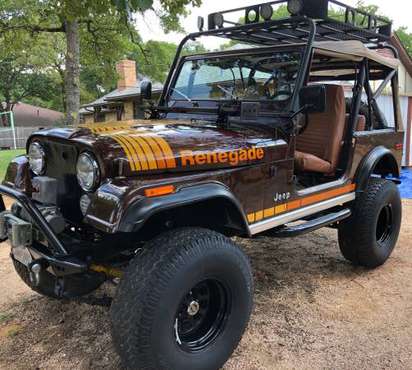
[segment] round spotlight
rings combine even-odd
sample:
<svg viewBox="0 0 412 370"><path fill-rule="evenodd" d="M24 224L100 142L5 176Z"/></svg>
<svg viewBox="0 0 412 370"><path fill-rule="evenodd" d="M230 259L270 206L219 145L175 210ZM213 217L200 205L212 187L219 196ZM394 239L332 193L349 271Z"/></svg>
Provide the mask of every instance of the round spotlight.
<svg viewBox="0 0 412 370"><path fill-rule="evenodd" d="M252 8L250 9L248 9L246 13L246 17L247 23L255 23L259 22L259 13L256 9Z"/></svg>
<svg viewBox="0 0 412 370"><path fill-rule="evenodd" d="M269 4L263 4L260 8L260 14L265 21L268 21L272 19L273 13L273 9L271 5Z"/></svg>
<svg viewBox="0 0 412 370"><path fill-rule="evenodd" d="M298 15L302 14L304 6L303 1L301 0L289 0L287 6L287 8L290 14L293 15Z"/></svg>
<svg viewBox="0 0 412 370"><path fill-rule="evenodd" d="M222 14L218 13L217 12L214 16L214 22L215 26L219 27L217 28L222 28L224 24L224 18Z"/></svg>

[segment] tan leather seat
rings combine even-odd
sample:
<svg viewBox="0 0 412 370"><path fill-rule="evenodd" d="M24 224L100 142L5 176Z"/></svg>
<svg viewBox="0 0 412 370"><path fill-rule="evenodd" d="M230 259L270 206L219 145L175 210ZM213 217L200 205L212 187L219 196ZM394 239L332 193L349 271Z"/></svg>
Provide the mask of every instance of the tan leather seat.
<svg viewBox="0 0 412 370"><path fill-rule="evenodd" d="M308 118L308 126L304 132L297 137L295 157L295 165L297 170L315 172L326 174L333 174L336 170L341 150L345 127L346 115L346 106L343 86L338 85L326 85L326 111L323 113L310 114Z"/></svg>
<svg viewBox="0 0 412 370"><path fill-rule="evenodd" d="M355 131L365 131L366 127L366 117L363 115L358 115L358 121L356 126ZM345 125L345 130L348 126L349 122L350 114L346 114Z"/></svg>

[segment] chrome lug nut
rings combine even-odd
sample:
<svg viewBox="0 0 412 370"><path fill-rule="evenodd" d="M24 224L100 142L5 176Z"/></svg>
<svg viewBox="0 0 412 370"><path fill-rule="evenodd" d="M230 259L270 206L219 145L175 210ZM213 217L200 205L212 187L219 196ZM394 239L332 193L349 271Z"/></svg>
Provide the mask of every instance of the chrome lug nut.
<svg viewBox="0 0 412 370"><path fill-rule="evenodd" d="M188 305L187 312L189 316L194 316L199 312L200 308L200 306L198 302L197 301L193 301Z"/></svg>

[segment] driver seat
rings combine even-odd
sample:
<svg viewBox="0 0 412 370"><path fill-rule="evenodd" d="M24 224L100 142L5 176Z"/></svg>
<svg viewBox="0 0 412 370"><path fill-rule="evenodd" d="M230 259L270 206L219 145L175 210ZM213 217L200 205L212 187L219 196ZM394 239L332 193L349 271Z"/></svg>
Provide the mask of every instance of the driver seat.
<svg viewBox="0 0 412 370"><path fill-rule="evenodd" d="M313 172L331 175L335 173L337 166L341 150L345 128L346 108L344 92L343 86L337 85L325 85L326 89L326 110L322 113L308 114L308 125L305 131L296 138L295 167L299 172Z"/></svg>

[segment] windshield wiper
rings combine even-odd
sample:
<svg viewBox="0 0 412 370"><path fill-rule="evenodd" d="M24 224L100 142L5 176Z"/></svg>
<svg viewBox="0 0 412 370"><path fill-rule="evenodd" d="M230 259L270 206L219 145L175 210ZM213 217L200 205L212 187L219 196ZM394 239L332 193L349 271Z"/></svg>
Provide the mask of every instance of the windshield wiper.
<svg viewBox="0 0 412 370"><path fill-rule="evenodd" d="M186 95L177 89L175 88L171 88L172 91L177 93L184 98L189 102L192 103L191 97L190 99L187 95Z"/></svg>

